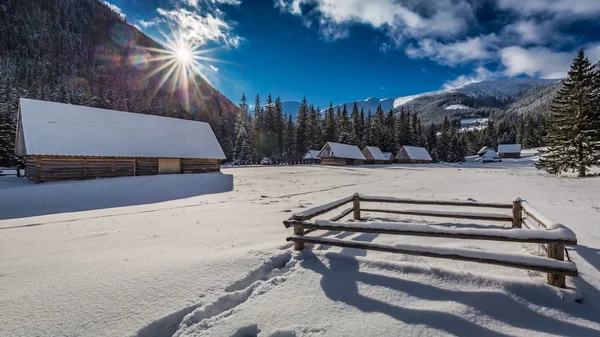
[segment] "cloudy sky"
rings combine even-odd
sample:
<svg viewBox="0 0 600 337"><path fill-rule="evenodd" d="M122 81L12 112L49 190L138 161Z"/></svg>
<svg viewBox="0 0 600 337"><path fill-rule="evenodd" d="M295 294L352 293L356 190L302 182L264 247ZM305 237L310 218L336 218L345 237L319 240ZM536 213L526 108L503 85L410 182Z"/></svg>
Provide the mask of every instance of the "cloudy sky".
<svg viewBox="0 0 600 337"><path fill-rule="evenodd" d="M374 97L382 98L407 95L461 85L475 81L515 77L558 78L564 76L577 49L583 47L592 61L597 62L600 58L600 0L285 0L107 0L108 4L148 35L164 41L160 33L176 29L187 39L208 50L206 54L216 61L205 61L207 76L214 86L236 103L243 92L250 96L272 94L281 96L283 100L300 100L304 95L310 101L321 106Z"/></svg>

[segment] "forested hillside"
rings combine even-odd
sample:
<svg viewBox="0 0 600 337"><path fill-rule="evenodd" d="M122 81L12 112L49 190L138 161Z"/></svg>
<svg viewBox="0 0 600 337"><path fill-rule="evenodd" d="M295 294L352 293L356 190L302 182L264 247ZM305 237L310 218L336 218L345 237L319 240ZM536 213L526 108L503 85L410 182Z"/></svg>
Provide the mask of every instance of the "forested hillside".
<svg viewBox="0 0 600 337"><path fill-rule="evenodd" d="M14 136L19 97L23 97L125 111L207 121L212 125L228 156L232 155L234 126L237 109L228 99L199 77L194 78L195 84L190 86L191 107L186 110L182 103L182 91L170 92L170 85L157 91L159 82L166 71L160 72L152 77L147 76L161 64L147 62L153 55L143 47L162 48L158 44L129 24L119 15L98 0L3 0L0 6L0 165L14 165Z"/></svg>

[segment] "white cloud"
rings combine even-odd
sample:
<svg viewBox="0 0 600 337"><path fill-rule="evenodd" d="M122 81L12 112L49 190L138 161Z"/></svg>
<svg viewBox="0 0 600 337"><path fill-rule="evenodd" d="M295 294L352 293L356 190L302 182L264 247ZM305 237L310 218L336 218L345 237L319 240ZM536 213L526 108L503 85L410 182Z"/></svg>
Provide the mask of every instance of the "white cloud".
<svg viewBox="0 0 600 337"><path fill-rule="evenodd" d="M501 61L505 68L504 73L507 76L512 76L525 75L534 77L549 78L560 78L565 76L572 60L576 55L572 52L556 52L544 47L538 47L524 48L517 46L513 46L504 48L500 51Z"/></svg>
<svg viewBox="0 0 600 337"><path fill-rule="evenodd" d="M137 21L137 25L140 27L144 28L148 28L156 25L164 21L165 20L163 20L159 18L155 18L149 21L141 20L139 20Z"/></svg>
<svg viewBox="0 0 600 337"><path fill-rule="evenodd" d="M583 16L589 16L600 13L600 8L598 0L526 0L499 0L498 4L500 8L511 9L522 15L533 15L543 13L552 13L564 15L569 14Z"/></svg>
<svg viewBox="0 0 600 337"><path fill-rule="evenodd" d="M473 74L469 75L463 75L459 76L455 79L447 82L441 87L444 89L451 89L461 87L473 83L480 82L485 80L489 80L498 76L496 74L490 71L483 67L478 67Z"/></svg>
<svg viewBox="0 0 600 337"><path fill-rule="evenodd" d="M182 0L183 2L184 3L190 6L198 8L200 4L201 1L206 3L219 4L235 5L239 5L241 4L241 0Z"/></svg>
<svg viewBox="0 0 600 337"><path fill-rule="evenodd" d="M126 18L126 16L119 7L106 1L104 1L102 2L110 8L110 9L118 14L124 19Z"/></svg>
<svg viewBox="0 0 600 337"><path fill-rule="evenodd" d="M406 49L406 54L412 58L429 58L437 61L438 63L446 65L454 65L468 62L488 59L492 57L491 45L497 40L496 36L492 34L485 36L479 36L460 41L445 44L431 39L422 39L415 45L409 45Z"/></svg>
<svg viewBox="0 0 600 337"><path fill-rule="evenodd" d="M199 9L191 10L180 8L169 10L158 8L158 12L160 16L179 29L184 38L199 45L204 45L211 41L224 44L229 47L238 47L242 39L234 33L233 28L229 22L225 21L223 12L215 8L211 13L202 14Z"/></svg>
<svg viewBox="0 0 600 337"><path fill-rule="evenodd" d="M314 5L313 11L320 16L321 25L347 26L356 23L369 25L377 29L382 29L394 42L398 44L407 37L436 37L441 36L446 37L453 36L467 29L467 23L472 16L472 8L465 0L431 0L418 2L414 1L404 1L405 3L393 0L275 0L275 6L286 12L298 15L302 15L302 5ZM340 38L348 36L346 34L338 34ZM419 14L426 11L427 15Z"/></svg>
<svg viewBox="0 0 600 337"><path fill-rule="evenodd" d="M212 65L209 65L209 68L214 72L218 72L219 70L220 69Z"/></svg>

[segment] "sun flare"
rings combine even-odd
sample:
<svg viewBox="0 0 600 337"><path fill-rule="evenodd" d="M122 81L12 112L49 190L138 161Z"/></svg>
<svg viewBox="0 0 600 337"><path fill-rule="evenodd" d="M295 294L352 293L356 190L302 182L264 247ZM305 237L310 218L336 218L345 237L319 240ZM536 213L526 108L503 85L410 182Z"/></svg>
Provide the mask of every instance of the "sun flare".
<svg viewBox="0 0 600 337"><path fill-rule="evenodd" d="M200 83L193 78L199 77L212 86L212 84L206 74L215 72L210 71L207 62L228 62L205 56L205 55L215 49L199 49L200 45L194 43L183 37L182 33L173 29L170 35L160 31L165 41L160 41L164 48L156 48L144 47L144 49L154 55L146 59L149 64L155 64L154 69L147 74L146 80L156 75L161 77L154 92L154 95L166 85L171 95L179 94L186 108L190 109L191 98L196 95L201 96L198 85ZM170 86L166 83L170 81Z"/></svg>
<svg viewBox="0 0 600 337"><path fill-rule="evenodd" d="M175 54L178 60L183 63L186 63L190 61L192 57L191 54L190 50L185 47L179 47L175 52Z"/></svg>

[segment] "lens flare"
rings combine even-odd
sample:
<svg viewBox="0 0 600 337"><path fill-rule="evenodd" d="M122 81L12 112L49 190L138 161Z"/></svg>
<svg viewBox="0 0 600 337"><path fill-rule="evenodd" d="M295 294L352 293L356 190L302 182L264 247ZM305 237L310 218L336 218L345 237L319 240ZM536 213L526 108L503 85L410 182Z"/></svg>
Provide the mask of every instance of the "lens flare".
<svg viewBox="0 0 600 337"><path fill-rule="evenodd" d="M199 85L203 81L198 81L195 77L199 77L212 86L211 81L207 78L206 73L212 73L205 62L216 62L231 63L208 57L203 55L215 49L200 49L199 45L192 42L187 39L178 31L172 29L172 34L168 35L161 30L158 30L165 40L159 41L164 48L157 48L143 47L151 55L144 60L149 64L155 64L154 68L147 75L144 80L147 80L154 76L161 76L154 91L155 96L162 88L166 86L172 96L177 93L182 100L186 109L189 111L191 106L190 97L202 97Z"/></svg>

